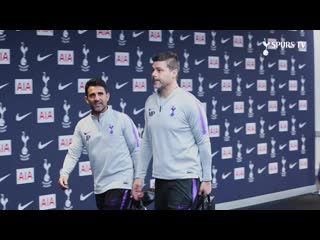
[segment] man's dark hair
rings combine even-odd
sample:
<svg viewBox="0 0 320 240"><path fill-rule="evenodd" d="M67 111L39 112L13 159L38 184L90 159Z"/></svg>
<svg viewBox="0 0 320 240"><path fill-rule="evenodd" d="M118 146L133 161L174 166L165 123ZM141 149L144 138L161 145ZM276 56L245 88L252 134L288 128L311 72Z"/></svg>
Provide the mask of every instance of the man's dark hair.
<svg viewBox="0 0 320 240"><path fill-rule="evenodd" d="M180 67L180 65L179 60L177 54L171 51L165 51L167 52L162 52L155 55L152 59L154 62L157 61L165 61L167 62L167 66L170 70L174 70L177 69L179 73Z"/></svg>
<svg viewBox="0 0 320 240"><path fill-rule="evenodd" d="M89 82L88 80L85 86L85 95L88 96L88 88L91 86L100 86L104 88L106 92L107 93L108 93L108 89L105 82L102 79L98 78L92 78L94 79L90 79Z"/></svg>

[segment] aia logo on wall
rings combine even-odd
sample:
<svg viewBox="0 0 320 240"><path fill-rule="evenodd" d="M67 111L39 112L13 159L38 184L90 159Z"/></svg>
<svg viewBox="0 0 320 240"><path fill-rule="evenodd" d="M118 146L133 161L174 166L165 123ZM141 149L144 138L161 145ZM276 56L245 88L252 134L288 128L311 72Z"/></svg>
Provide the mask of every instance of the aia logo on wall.
<svg viewBox="0 0 320 240"><path fill-rule="evenodd" d="M234 168L234 180L244 179L245 177L245 169L244 167L240 167L238 168Z"/></svg>
<svg viewBox="0 0 320 240"><path fill-rule="evenodd" d="M299 160L299 169L307 169L308 167L308 159L306 158L302 158L300 159Z"/></svg>
<svg viewBox="0 0 320 240"><path fill-rule="evenodd" d="M64 150L68 150L68 147L71 145L72 141L72 135L62 135L64 136L59 136L58 139L59 148L58 146L59 151Z"/></svg>
<svg viewBox="0 0 320 240"><path fill-rule="evenodd" d="M60 65L74 65L74 51L70 50L58 50L57 55L57 64Z"/></svg>
<svg viewBox="0 0 320 240"><path fill-rule="evenodd" d="M16 184L23 184L30 183L34 183L34 168L24 168L22 169L16 169Z"/></svg>
<svg viewBox="0 0 320 240"><path fill-rule="evenodd" d="M56 208L56 194L50 194L46 195L40 195L39 198L39 210L43 210L54 209Z"/></svg>
<svg viewBox="0 0 320 240"><path fill-rule="evenodd" d="M279 128L279 132L287 132L288 130L288 121L284 120L285 121L279 121L279 125L278 123Z"/></svg>
<svg viewBox="0 0 320 240"><path fill-rule="evenodd" d="M220 135L220 125L209 125L208 130L209 128L209 136L210 138L215 137L219 137Z"/></svg>
<svg viewBox="0 0 320 240"><path fill-rule="evenodd" d="M299 111L307 111L308 110L307 105L307 100L299 100Z"/></svg>
<svg viewBox="0 0 320 240"><path fill-rule="evenodd" d="M129 53L127 52L115 52L115 66L129 66Z"/></svg>
<svg viewBox="0 0 320 240"><path fill-rule="evenodd" d="M37 35L40 36L53 36L54 34L54 30L37 30Z"/></svg>
<svg viewBox="0 0 320 240"><path fill-rule="evenodd" d="M86 82L90 80L90 78L79 78L78 81L78 93L85 93L85 86Z"/></svg>
<svg viewBox="0 0 320 240"><path fill-rule="evenodd" d="M254 70L256 67L256 63L254 58L245 58L245 69L248 70Z"/></svg>
<svg viewBox="0 0 320 240"><path fill-rule="evenodd" d="M230 79L222 79L221 82L221 91L223 92L228 91L232 91L232 80Z"/></svg>
<svg viewBox="0 0 320 240"><path fill-rule="evenodd" d="M97 30L96 33L97 33L96 36L97 38L102 39L111 39L111 35L112 31L110 30Z"/></svg>
<svg viewBox="0 0 320 240"><path fill-rule="evenodd" d="M206 43L206 34L202 32L195 32L194 35L194 44L197 45L205 45Z"/></svg>
<svg viewBox="0 0 320 240"><path fill-rule="evenodd" d="M140 78L142 79L138 78L134 78L136 79L133 79L133 92L146 92L147 90L147 84L146 79Z"/></svg>
<svg viewBox="0 0 320 240"><path fill-rule="evenodd" d="M21 94L32 94L33 92L33 80L31 79L15 79L15 93L16 95Z"/></svg>
<svg viewBox="0 0 320 240"><path fill-rule="evenodd" d="M233 38L233 45L234 47L238 47L242 48L244 47L244 43L243 36L238 35L234 35Z"/></svg>
<svg viewBox="0 0 320 240"><path fill-rule="evenodd" d="M268 173L270 174L274 174L278 173L278 163L276 162L271 162L273 163L269 163L268 166Z"/></svg>
<svg viewBox="0 0 320 240"><path fill-rule="evenodd" d="M0 64L10 64L10 49L0 49Z"/></svg>
<svg viewBox="0 0 320 240"><path fill-rule="evenodd" d="M230 159L232 158L233 150L231 146L229 147L222 147L221 150L221 159Z"/></svg>
<svg viewBox="0 0 320 240"><path fill-rule="evenodd" d="M267 91L267 84L266 80L257 80L257 91Z"/></svg>
<svg viewBox="0 0 320 240"><path fill-rule="evenodd" d="M219 69L220 65L219 56L208 56L208 68L210 68Z"/></svg>
<svg viewBox="0 0 320 240"><path fill-rule="evenodd" d="M5 156L12 155L12 153L11 140L0 140L0 156Z"/></svg>
<svg viewBox="0 0 320 240"><path fill-rule="evenodd" d="M53 123L55 121L54 118L54 108L37 108L37 123Z"/></svg>
<svg viewBox="0 0 320 240"><path fill-rule="evenodd" d="M278 70L281 71L287 71L288 69L288 64L287 60L279 59L278 62Z"/></svg>
<svg viewBox="0 0 320 240"><path fill-rule="evenodd" d="M233 110L235 114L240 113L244 113L244 102L234 102L234 108Z"/></svg>
<svg viewBox="0 0 320 240"><path fill-rule="evenodd" d="M92 175L91 167L90 162L90 161L82 161L84 162L79 162L79 176L85 176Z"/></svg>
<svg viewBox="0 0 320 240"><path fill-rule="evenodd" d="M246 123L246 135L249 135L256 134L256 123Z"/></svg>
<svg viewBox="0 0 320 240"><path fill-rule="evenodd" d="M162 42L162 31L160 30L149 30L149 41L154 42Z"/></svg>
<svg viewBox="0 0 320 240"><path fill-rule="evenodd" d="M193 84L192 79L181 79L180 82L180 87L186 91L193 91Z"/></svg>
<svg viewBox="0 0 320 240"><path fill-rule="evenodd" d="M272 101L268 101L268 112L277 112L278 110L278 102L275 100L270 100Z"/></svg>

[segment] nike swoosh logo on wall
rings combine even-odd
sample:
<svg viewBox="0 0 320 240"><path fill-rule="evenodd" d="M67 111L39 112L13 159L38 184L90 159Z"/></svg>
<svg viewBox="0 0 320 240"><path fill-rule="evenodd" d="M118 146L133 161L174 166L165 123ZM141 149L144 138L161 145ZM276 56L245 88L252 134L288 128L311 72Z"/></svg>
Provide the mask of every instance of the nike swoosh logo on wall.
<svg viewBox="0 0 320 240"><path fill-rule="evenodd" d="M246 150L246 154L250 154L255 148L256 147L253 147L250 149L247 148Z"/></svg>
<svg viewBox="0 0 320 240"><path fill-rule="evenodd" d="M137 108L134 108L133 113L135 115L137 115L144 110L144 108L137 110L135 109Z"/></svg>
<svg viewBox="0 0 320 240"><path fill-rule="evenodd" d="M0 182L4 181L4 180L10 176L12 174L8 174L0 178Z"/></svg>
<svg viewBox="0 0 320 240"><path fill-rule="evenodd" d="M284 144L279 146L279 150L283 150L287 145L288 144Z"/></svg>
<svg viewBox="0 0 320 240"><path fill-rule="evenodd" d="M72 84L72 82L62 85L62 83L59 83L58 88L58 90L61 90L59 91L63 90Z"/></svg>
<svg viewBox="0 0 320 240"><path fill-rule="evenodd" d="M238 62L234 61L234 67L236 67L242 63L244 61L240 61Z"/></svg>
<svg viewBox="0 0 320 240"><path fill-rule="evenodd" d="M55 140L52 140L46 143L42 144L41 141L38 143L38 148L39 150L43 149L48 146L48 145L54 141Z"/></svg>
<svg viewBox="0 0 320 240"><path fill-rule="evenodd" d="M308 123L306 122L302 123L299 123L299 128L302 128Z"/></svg>
<svg viewBox="0 0 320 240"><path fill-rule="evenodd" d="M268 129L269 131L273 130L277 125L278 124L275 124L271 126L269 124Z"/></svg>
<svg viewBox="0 0 320 240"><path fill-rule="evenodd" d="M58 90L61 90L59 91L63 90L72 84L72 82L69 83L64 85L63 86L60 82L58 86Z"/></svg>
<svg viewBox="0 0 320 240"><path fill-rule="evenodd" d="M224 44L230 40L230 38L224 39L225 38L221 38L221 43Z"/></svg>
<svg viewBox="0 0 320 240"><path fill-rule="evenodd" d="M33 112L30 112L26 114L21 116L20 115L18 112L16 115L16 121L21 121L22 120L31 114Z"/></svg>
<svg viewBox="0 0 320 240"><path fill-rule="evenodd" d="M139 36L145 32L143 31L137 33L135 32L134 31L132 35L134 39L135 38Z"/></svg>
<svg viewBox="0 0 320 240"><path fill-rule="evenodd" d="M229 106L222 106L221 110L224 111L225 111L231 107L231 105L227 105Z"/></svg>
<svg viewBox="0 0 320 240"><path fill-rule="evenodd" d="M104 61L110 57L112 55L107 55L109 56L102 57L98 56L97 58L97 62L100 63Z"/></svg>
<svg viewBox="0 0 320 240"><path fill-rule="evenodd" d="M117 81L115 88L118 90L125 86L125 85L129 83L130 82L126 82L122 84L119 84Z"/></svg>
<svg viewBox="0 0 320 240"><path fill-rule="evenodd" d="M225 179L230 175L231 175L232 172L229 172L226 174L223 173L222 176L223 181Z"/></svg>
<svg viewBox="0 0 320 240"><path fill-rule="evenodd" d="M248 89L252 87L255 83L251 83L251 84L246 83L246 89Z"/></svg>
<svg viewBox="0 0 320 240"><path fill-rule="evenodd" d="M257 109L260 110L265 107L266 104L261 104L263 105L259 105L258 104Z"/></svg>
<svg viewBox="0 0 320 240"><path fill-rule="evenodd" d="M213 89L218 83L213 83L215 84L209 83L209 89Z"/></svg>
<svg viewBox="0 0 320 240"><path fill-rule="evenodd" d="M84 196L81 192L80 198L80 201L84 201L93 194L93 191L89 193L85 195Z"/></svg>
<svg viewBox="0 0 320 240"><path fill-rule="evenodd" d="M291 109L295 107L297 104L298 103L293 103L295 104L289 104L289 108Z"/></svg>
<svg viewBox="0 0 320 240"><path fill-rule="evenodd" d="M258 40L257 42L257 46L261 46L262 45L264 41L259 42Z"/></svg>
<svg viewBox="0 0 320 240"><path fill-rule="evenodd" d="M281 89L285 86L286 86L287 83L281 83L283 84L279 84L279 89Z"/></svg>
<svg viewBox="0 0 320 240"><path fill-rule="evenodd" d="M8 85L10 83L6 83L2 85L1 84L0 89L1 89Z"/></svg>
<svg viewBox="0 0 320 240"><path fill-rule="evenodd" d="M276 63L276 62L272 63L268 63L268 68L272 68Z"/></svg>
<svg viewBox="0 0 320 240"><path fill-rule="evenodd" d="M237 133L243 129L243 126L242 126L238 128L234 128L234 133Z"/></svg>
<svg viewBox="0 0 320 240"><path fill-rule="evenodd" d="M21 203L18 204L18 210L23 210L33 203L33 201L28 202L27 204L21 205Z"/></svg>
<svg viewBox="0 0 320 240"><path fill-rule="evenodd" d="M187 36L180 35L180 40L183 41L190 37L190 35L185 35Z"/></svg>
<svg viewBox="0 0 320 240"><path fill-rule="evenodd" d="M258 168L258 174L260 174L267 168L265 167L261 168L262 169Z"/></svg>
<svg viewBox="0 0 320 240"><path fill-rule="evenodd" d="M295 167L297 163L298 162L291 164L289 164L289 168L291 169Z"/></svg>
<svg viewBox="0 0 320 240"><path fill-rule="evenodd" d="M205 59L199 60L196 59L195 61L195 65L200 65L203 61L204 63Z"/></svg>
<svg viewBox="0 0 320 240"><path fill-rule="evenodd" d="M49 54L41 57L41 56L39 53L37 56L37 61L39 62L43 61L52 55L53 54Z"/></svg>
<svg viewBox="0 0 320 240"><path fill-rule="evenodd" d="M216 155L217 155L219 151L217 151L211 154L211 158L212 158Z"/></svg>
<svg viewBox="0 0 320 240"><path fill-rule="evenodd" d="M89 30L78 30L78 34L81 35L88 31Z"/></svg>

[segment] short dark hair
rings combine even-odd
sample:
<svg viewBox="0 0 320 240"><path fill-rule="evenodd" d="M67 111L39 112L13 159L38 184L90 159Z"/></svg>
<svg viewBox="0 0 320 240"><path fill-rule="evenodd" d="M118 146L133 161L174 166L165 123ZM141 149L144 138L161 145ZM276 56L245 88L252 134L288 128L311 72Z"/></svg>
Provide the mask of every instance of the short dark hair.
<svg viewBox="0 0 320 240"><path fill-rule="evenodd" d="M167 63L167 67L171 70L175 70L176 68L179 72L180 68L180 64L179 61L178 56L177 54L171 51L164 51L166 52L161 52L154 55L152 59L154 62L157 61L166 61Z"/></svg>
<svg viewBox="0 0 320 240"><path fill-rule="evenodd" d="M91 86L100 86L104 88L106 92L107 93L108 93L108 89L105 82L102 79L98 78L94 78L90 79L90 80L86 82L85 89L85 95L88 96L88 88Z"/></svg>

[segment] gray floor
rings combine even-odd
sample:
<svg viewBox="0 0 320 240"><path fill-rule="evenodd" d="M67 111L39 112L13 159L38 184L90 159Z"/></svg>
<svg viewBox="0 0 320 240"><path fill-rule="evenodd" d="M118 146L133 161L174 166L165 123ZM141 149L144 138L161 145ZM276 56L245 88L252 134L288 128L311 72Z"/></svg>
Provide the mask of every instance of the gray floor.
<svg viewBox="0 0 320 240"><path fill-rule="evenodd" d="M235 210L320 210L320 197L319 192L314 192L316 193L312 193L294 197L275 201L257 205L241 208Z"/></svg>

